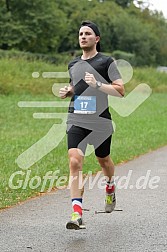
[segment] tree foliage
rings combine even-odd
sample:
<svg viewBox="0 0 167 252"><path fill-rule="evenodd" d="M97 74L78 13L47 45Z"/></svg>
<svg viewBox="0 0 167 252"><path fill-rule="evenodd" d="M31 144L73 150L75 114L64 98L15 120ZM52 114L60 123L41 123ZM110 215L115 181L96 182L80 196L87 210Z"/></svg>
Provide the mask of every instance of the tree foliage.
<svg viewBox="0 0 167 252"><path fill-rule="evenodd" d="M61 41L61 36L66 30L66 25L65 27L66 19L66 15L57 7L56 3L51 1L37 0L36 1L30 0L29 1L25 0L20 1L18 0L8 0L8 5L4 0L2 6L0 9L0 26L1 48L8 49L13 48L34 52L46 52L54 50L58 48Z"/></svg>
<svg viewBox="0 0 167 252"><path fill-rule="evenodd" d="M131 3L133 3L133 0L115 0L115 4L116 3L124 8L130 6Z"/></svg>
<svg viewBox="0 0 167 252"><path fill-rule="evenodd" d="M0 48L5 50L14 49L36 53L47 53L51 54L56 52L59 53L66 51L79 50L78 41L78 31L82 20L88 19L93 21L98 24L101 32L101 41L102 51L111 52L119 50L134 56L138 65L148 65L159 64L163 65L167 64L167 23L162 14L156 11L151 11L147 8L143 8L142 3L137 7L133 4L134 0L102 0L104 1L94 0L90 1L86 0L49 0L51 1L39 0L34 1L32 0L0 0Z"/></svg>

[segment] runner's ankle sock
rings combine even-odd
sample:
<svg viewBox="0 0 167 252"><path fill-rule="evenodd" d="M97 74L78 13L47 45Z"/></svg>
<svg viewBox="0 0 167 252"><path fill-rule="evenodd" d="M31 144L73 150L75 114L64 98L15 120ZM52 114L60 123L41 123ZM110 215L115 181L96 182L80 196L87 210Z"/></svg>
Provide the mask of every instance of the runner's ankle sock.
<svg viewBox="0 0 167 252"><path fill-rule="evenodd" d="M106 184L106 193L108 194L112 194L115 190L115 185L114 180L110 180L112 181L108 181Z"/></svg>
<svg viewBox="0 0 167 252"><path fill-rule="evenodd" d="M79 216L82 216L82 198L73 198L72 201L72 205L74 213L75 212L77 212L81 215Z"/></svg>

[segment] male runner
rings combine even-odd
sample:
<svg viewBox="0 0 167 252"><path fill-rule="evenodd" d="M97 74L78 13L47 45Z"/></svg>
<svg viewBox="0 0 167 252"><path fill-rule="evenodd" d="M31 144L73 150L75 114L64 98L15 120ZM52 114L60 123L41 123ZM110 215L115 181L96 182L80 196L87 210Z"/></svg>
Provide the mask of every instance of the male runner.
<svg viewBox="0 0 167 252"><path fill-rule="evenodd" d="M94 146L96 157L103 172L107 179L106 183L105 212L110 213L114 210L116 203L114 177L114 165L110 155L111 140L113 131L111 115L110 114L108 104L108 95L124 97L124 86L119 72L113 59L100 53L100 33L96 24L90 21L83 21L79 30L79 44L82 50L82 55L74 59L69 63L70 85L60 89L59 94L62 99L71 96L71 100L68 112L67 127L68 150L70 174L70 189L73 211L71 220L66 225L66 229L79 229L84 227L82 216L82 188L79 187L79 173L82 169L87 144L90 144Z"/></svg>

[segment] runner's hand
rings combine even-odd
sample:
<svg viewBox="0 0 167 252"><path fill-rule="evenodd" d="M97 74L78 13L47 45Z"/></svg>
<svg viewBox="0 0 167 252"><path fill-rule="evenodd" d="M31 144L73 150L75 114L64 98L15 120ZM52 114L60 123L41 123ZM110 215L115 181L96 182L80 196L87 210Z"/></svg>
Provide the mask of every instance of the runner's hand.
<svg viewBox="0 0 167 252"><path fill-rule="evenodd" d="M60 98L62 99L66 98L68 94L71 90L73 88L65 86L64 88L60 88L59 93Z"/></svg>
<svg viewBox="0 0 167 252"><path fill-rule="evenodd" d="M96 86L96 80L93 74L91 74L87 72L85 72L85 82L89 85L95 88Z"/></svg>

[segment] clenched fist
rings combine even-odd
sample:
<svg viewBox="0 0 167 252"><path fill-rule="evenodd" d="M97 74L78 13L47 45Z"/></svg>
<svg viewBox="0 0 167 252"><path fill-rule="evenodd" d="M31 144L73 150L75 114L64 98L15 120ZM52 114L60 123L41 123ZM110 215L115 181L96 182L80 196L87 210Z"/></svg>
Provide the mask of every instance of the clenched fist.
<svg viewBox="0 0 167 252"><path fill-rule="evenodd" d="M96 80L93 74L91 74L87 72L85 72L85 82L89 85L93 87L96 87Z"/></svg>
<svg viewBox="0 0 167 252"><path fill-rule="evenodd" d="M68 86L63 87L65 88L60 88L59 93L60 98L63 99L69 96L71 96L73 87L71 86L66 87Z"/></svg>

